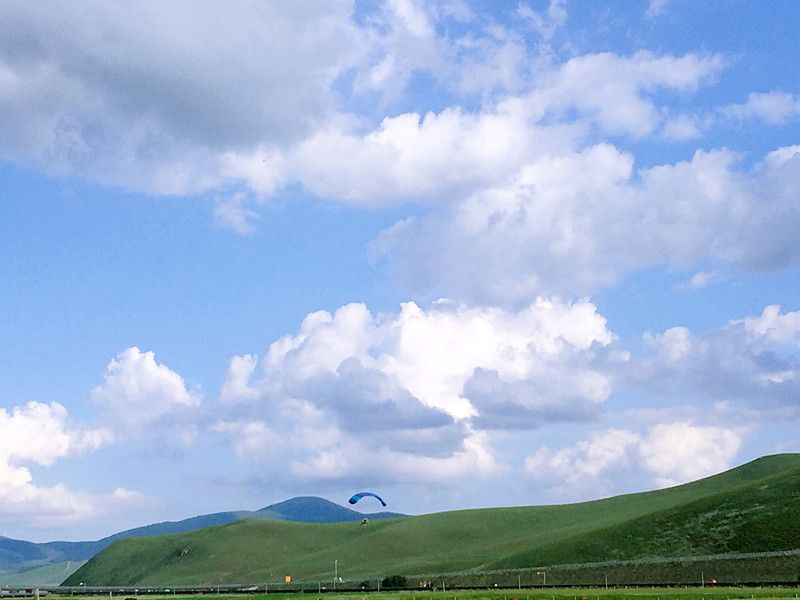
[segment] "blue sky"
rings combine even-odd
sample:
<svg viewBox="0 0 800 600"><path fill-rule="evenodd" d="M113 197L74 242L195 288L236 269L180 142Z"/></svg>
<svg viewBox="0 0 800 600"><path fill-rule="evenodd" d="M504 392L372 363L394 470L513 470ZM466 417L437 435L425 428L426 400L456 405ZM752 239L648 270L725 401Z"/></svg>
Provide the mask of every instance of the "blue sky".
<svg viewBox="0 0 800 600"><path fill-rule="evenodd" d="M586 1L470 2L461 0L340 2L239 2L223 9L211 3L87 4L80 15L54 4L10 2L0 7L0 525L7 536L36 540L96 538L134 525L214 511L256 508L301 493L342 501L358 488L380 491L395 511L414 513L470 507L573 501L682 483L772 452L800 451L795 432L800 414L800 205L800 99L795 2Z"/></svg>

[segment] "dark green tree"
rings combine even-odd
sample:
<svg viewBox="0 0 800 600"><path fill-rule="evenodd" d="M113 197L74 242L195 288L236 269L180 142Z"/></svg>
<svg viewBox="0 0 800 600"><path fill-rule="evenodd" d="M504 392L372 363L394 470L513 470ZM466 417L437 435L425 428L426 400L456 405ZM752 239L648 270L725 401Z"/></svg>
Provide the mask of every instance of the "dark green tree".
<svg viewBox="0 0 800 600"><path fill-rule="evenodd" d="M406 577L399 575L392 575L384 578L381 583L381 589L403 589L408 587L408 583Z"/></svg>

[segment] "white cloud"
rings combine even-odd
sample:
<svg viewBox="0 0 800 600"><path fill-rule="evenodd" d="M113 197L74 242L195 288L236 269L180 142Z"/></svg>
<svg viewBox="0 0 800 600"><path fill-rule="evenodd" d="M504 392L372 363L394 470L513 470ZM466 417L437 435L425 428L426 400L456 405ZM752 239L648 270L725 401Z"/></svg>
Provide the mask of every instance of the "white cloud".
<svg viewBox="0 0 800 600"><path fill-rule="evenodd" d="M107 365L103 384L92 389L92 400L105 410L105 415L121 437L137 437L156 431L160 443L186 445L192 442L196 434L195 421L201 401L200 393L188 389L182 377L165 365L157 363L153 352L142 352L138 347L131 347L122 352Z"/></svg>
<svg viewBox="0 0 800 600"><path fill-rule="evenodd" d="M784 312L775 305L766 307L760 315L730 321L726 325L699 335L684 327L672 327L658 334L646 334L645 340L650 349L618 359L610 354L594 364L595 368L614 383L613 397L634 401L640 408L619 413L606 413L606 419L627 425L593 433L588 438L568 447L557 449L542 448L526 457L524 468L527 473L546 482L557 495L571 499L635 489L630 482L668 486L700 478L729 468L742 446L743 438L755 428L780 422L791 422L800 417L800 362L796 351L800 346L800 311ZM655 398L654 406L647 398ZM631 429L631 421L639 425Z"/></svg>
<svg viewBox="0 0 800 600"><path fill-rule="evenodd" d="M779 148L769 153L764 162L767 167L776 170L780 169L785 165L791 165L796 164L796 159L800 158L800 145L792 145Z"/></svg>
<svg viewBox="0 0 800 600"><path fill-rule="evenodd" d="M597 349L608 345L613 337L591 303L540 299L518 312L454 305L442 300L426 310L413 303L404 304L398 314L373 315L360 303L342 307L332 314L324 311L308 314L296 335L287 335L273 343L257 368L255 356L234 357L222 393L228 416L215 424L215 431L229 435L238 456L258 455L264 460L290 464L297 477L332 477L329 463L335 459L340 477L360 475L366 467L392 474L384 477L409 478L416 470L419 479L498 467L481 429L533 428L542 422L593 418L610 391L610 382L592 366ZM509 385L516 393L501 399Z"/></svg>
<svg viewBox="0 0 800 600"><path fill-rule="evenodd" d="M214 215L217 225L224 228L232 230L242 235L248 235L254 232L255 228L251 221L257 218L258 213L251 209L245 208L244 203L247 199L247 195L241 192L237 192L225 199L219 198L215 201Z"/></svg>
<svg viewBox="0 0 800 600"><path fill-rule="evenodd" d="M691 276L687 281L681 283L676 286L677 289L692 290L701 289L711 285L725 280L725 276L717 272L699 271Z"/></svg>
<svg viewBox="0 0 800 600"><path fill-rule="evenodd" d="M529 477L551 482L556 493L567 496L582 495L599 489L603 493L617 491L622 479L643 477L659 487L671 486L691 481L723 471L730 467L741 446L743 430L716 426L696 425L690 422L671 422L657 424L644 433L625 429L612 429L592 433L588 439L554 451L543 447L525 459L524 468Z"/></svg>
<svg viewBox="0 0 800 600"><path fill-rule="evenodd" d="M682 142L696 139L700 137L705 126L703 123L699 123L697 118L685 114L681 114L665 122L663 126L662 135L665 139L678 142Z"/></svg>
<svg viewBox="0 0 800 600"><path fill-rule="evenodd" d="M230 361L226 377L224 381L220 395L220 401L224 403L241 399L252 399L257 398L260 394L259 390L250 386L250 382L254 372L258 365L258 357L254 355L243 355L241 356L234 356Z"/></svg>
<svg viewBox="0 0 800 600"><path fill-rule="evenodd" d="M690 92L716 77L725 65L723 58L717 55L686 54L682 56L658 55L642 51L628 57L607 53L593 54L572 58L557 70L545 84L539 84L530 94L529 102L544 114L550 113L563 118L567 111L573 110L608 133L643 137L651 134L662 121L655 96L659 90L677 90Z"/></svg>
<svg viewBox="0 0 800 600"><path fill-rule="evenodd" d="M447 294L460 300L499 303L518 303L536 294L588 294L613 283L634 270L663 265L684 269L702 261L714 266L753 270L782 268L800 261L800 244L794 232L800 227L800 212L795 201L800 174L800 155L777 151L747 172L737 168L737 156L729 151L696 152L691 160L634 171L632 157L605 143L578 152L540 157L520 171L511 183L472 194L459 204L400 222L380 235L374 248L389 257L401 284L411 293L431 297Z"/></svg>
<svg viewBox="0 0 800 600"><path fill-rule="evenodd" d="M534 73L549 63L552 53L547 42L567 18L561 0L553 0L544 15L523 7L517 14L523 22L521 27L503 25L485 11L473 11L466 2L420 2L416 0L393 0L382 4L368 16L370 43L366 58L357 70L353 90L359 99L370 92L379 94L381 109L391 105L402 98L403 92L415 75L422 74L443 88L470 98L478 97L485 100L527 89ZM533 48L529 47L530 28L537 32L543 42Z"/></svg>
<svg viewBox="0 0 800 600"><path fill-rule="evenodd" d="M566 489L589 479L595 479L612 467L617 468L628 461L630 448L641 442L641 435L631 431L618 429L611 429L606 431L593 433L588 440L580 441L572 447L563 448L554 452L542 447L524 460L524 469L530 475L537 477L555 477L561 479Z"/></svg>
<svg viewBox="0 0 800 600"><path fill-rule="evenodd" d="M415 0L391 0L381 4L379 8L370 18L377 28L386 32L381 36L373 30L370 41L369 57L356 76L354 87L356 94L374 90L380 93L384 103L397 98L401 93L415 71L420 70L434 72L443 68L445 63L445 48L436 31L433 15L428 12L429 8L422 3Z"/></svg>
<svg viewBox="0 0 800 600"><path fill-rule="evenodd" d="M574 155L594 126L611 133L644 136L656 130L663 120L655 95L661 89L692 90L719 71L723 64L720 57L688 54L680 57L658 56L643 52L627 57L605 54L582 56L540 73L533 88L518 96L487 104L483 111L471 113L458 108L448 108L436 113L408 113L384 118L376 128L366 131L351 121L341 120L317 131L284 155L285 177L299 181L316 195L364 204L416 201L456 201L476 190L506 185L520 177L519 173L540 159L557 160Z"/></svg>
<svg viewBox="0 0 800 600"><path fill-rule="evenodd" d="M756 121L775 126L784 125L800 117L800 97L790 93L778 90L766 93L751 92L746 102L740 103L732 103L718 107L710 111L690 113L683 113L669 117L663 124L660 135L663 139L678 142L685 142L699 138L713 127L720 128L741 122Z"/></svg>
<svg viewBox="0 0 800 600"><path fill-rule="evenodd" d="M575 57L561 65L545 49L527 49L524 34L452 3L430 5L410 0L394 0L364 14L357 24L350 1L341 0L319 7L316 3L244 2L224 12L212 3L147 4L133 8L92 2L78 13L49 5L5 4L0 13L0 34L0 116L0 155L50 171L80 174L95 180L158 194L191 194L243 185L258 196L272 195L286 183L299 182L316 194L341 200L368 203L453 197L505 181L546 147L551 152L574 150L572 126L596 125L604 131L642 136L652 132L662 120L657 94L663 90L691 91L714 76L723 66L721 57L710 55L658 56L644 52L626 57L606 53ZM484 110L466 114L455 104L434 114L402 113L370 124L371 103L359 94L371 89L388 98L399 96L416 72L424 72L458 94L480 94ZM562 1L551 0L546 16L521 5L519 14L547 40L567 18ZM217 222L247 234L251 214L233 195L230 201L216 204ZM469 33L450 34L447 23L470 20ZM361 115L347 112L358 105ZM535 127L545 117L548 125Z"/></svg>
<svg viewBox="0 0 800 600"><path fill-rule="evenodd" d="M0 144L2 155L52 171L77 172L100 181L163 194L183 194L205 190L224 181L225 154L298 139L311 130L334 108L333 81L361 55L364 35L351 21L352 4L347 1L282 3L246 1L225 9L211 2L146 3L134 6L89 2L79 11L66 10L56 4L4 3L0 9Z"/></svg>
<svg viewBox="0 0 800 600"><path fill-rule="evenodd" d="M778 304L765 307L761 315L757 317L748 317L740 321L734 321L734 325L742 323L752 338L770 345L782 346L783 345L800 346L800 311L782 313Z"/></svg>
<svg viewBox="0 0 800 600"><path fill-rule="evenodd" d="M800 97L781 91L773 91L767 93L751 92L746 102L741 104L731 104L719 109L723 116L733 119L744 120L761 120L773 125L778 125L800 117Z"/></svg>
<svg viewBox="0 0 800 600"><path fill-rule="evenodd" d="M120 489L108 495L95 495L73 491L61 484L48 487L37 485L27 464L49 467L57 460L89 452L111 442L113 437L108 430L83 428L69 422L67 410L58 403L47 404L32 402L8 412L0 407L0 516L25 522L33 527L56 527L92 518L116 508L122 508L143 503L146 499L140 493Z"/></svg>
<svg viewBox="0 0 800 600"><path fill-rule="evenodd" d="M645 14L649 18L654 18L659 16L664 13L668 5L670 0L650 0Z"/></svg>
<svg viewBox="0 0 800 600"><path fill-rule="evenodd" d="M377 482L431 483L458 480L467 477L482 477L502 473L507 470L493 457L481 435L477 434L464 439L461 448L446 457L437 457L409 452L397 452L385 447L373 452L365 452L363 447L349 440L337 448L321 452L308 461L293 461L292 472L298 478L316 480L338 480L355 477Z"/></svg>
<svg viewBox="0 0 800 600"><path fill-rule="evenodd" d="M287 160L289 169L311 191L317 195L364 204L373 204L414 200L452 200L472 189L505 180L515 172L526 158L570 146L569 131L553 130L535 131L529 126L525 112L513 105L505 105L491 111L473 115L456 108L423 115L411 113L385 118L377 128L363 135L344 131L338 128L321 130L301 143Z"/></svg>
<svg viewBox="0 0 800 600"><path fill-rule="evenodd" d="M399 314L374 316L361 304L346 305L332 314L323 311L310 314L304 321L297 336L286 336L272 344L262 363L264 376L259 385L266 389L273 380L308 379L322 374L335 372L347 359L354 358L367 368L374 369L391 378L427 406L443 410L457 418L464 418L473 413L468 400L461 396L464 385L477 368L496 370L503 379L514 380L545 376L551 362L573 353L588 352L594 343L606 346L613 338L593 304L586 301L571 304L555 300L540 299L517 313L493 308L466 307L439 301L426 311L412 302L403 304ZM233 389L246 389L245 395L252 396L251 387L245 387L243 374L252 373L253 357L247 357L232 363L233 368L225 387L229 398ZM598 399L604 394L593 390Z"/></svg>
<svg viewBox="0 0 800 600"><path fill-rule="evenodd" d="M16 407L10 415L5 409L0 408L0 455L7 460L20 460L48 466L57 458L94 449L111 440L111 433L105 430L84 430L67 426L67 410L58 403L45 404L36 402L31 402L23 407Z"/></svg>
<svg viewBox="0 0 800 600"><path fill-rule="evenodd" d="M230 435L232 446L237 457L244 460L256 456L262 456L272 448L278 447L278 442L286 441L280 432L275 431L262 421L219 421L211 426L211 431Z"/></svg>
<svg viewBox="0 0 800 600"><path fill-rule="evenodd" d="M653 427L638 448L642 466L655 475L657 485L664 487L698 479L728 469L740 448L742 432L715 426L699 426L686 422L660 424Z"/></svg>
<svg viewBox="0 0 800 600"><path fill-rule="evenodd" d="M778 306L767 306L760 316L730 321L727 325L700 336L695 335L686 327L674 327L658 334L644 336L653 353L634 357L623 366L620 379L648 394L656 394L664 401L670 398L691 399L697 402L704 400L714 403L724 402L754 409L766 416L780 410L784 417L800 415L800 365L796 351L800 343L800 312L781 313Z"/></svg>
<svg viewBox="0 0 800 600"><path fill-rule="evenodd" d="M521 17L529 21L534 29L546 41L551 39L559 27L563 26L567 19L567 12L565 6L565 0L550 0L545 14L533 10L529 5L521 3L518 5L517 14Z"/></svg>

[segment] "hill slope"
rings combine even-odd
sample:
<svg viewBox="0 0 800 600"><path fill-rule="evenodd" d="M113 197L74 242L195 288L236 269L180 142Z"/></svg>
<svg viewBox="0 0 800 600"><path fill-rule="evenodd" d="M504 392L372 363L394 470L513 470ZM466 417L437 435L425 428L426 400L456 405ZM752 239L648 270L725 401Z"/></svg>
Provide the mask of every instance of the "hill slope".
<svg viewBox="0 0 800 600"><path fill-rule="evenodd" d="M597 561L615 558L665 557L728 552L780 550L800 547L800 455L781 455L764 458L722 474L673 488L569 505L469 510L378 521L364 527L351 523L323 524L295 523L253 519L180 535L117 542L89 561L65 583L84 580L88 584L143 584L160 585L270 581L270 574L291 574L297 579L328 579L335 559L341 575L350 581L391 573L444 572L458 570L527 567L558 562Z"/></svg>
<svg viewBox="0 0 800 600"><path fill-rule="evenodd" d="M298 497L267 506L256 511L229 511L196 516L178 521L169 521L152 524L120 532L95 541L34 543L0 536L0 583L11 580L9 575L14 574L13 581L26 583L25 573L29 573L31 583L41 583L41 572L56 573L57 571L39 571L48 565L70 562L74 563L86 561L100 551L119 539L131 538L189 532L216 525L222 525L248 518L258 517L286 521L317 522L342 522L359 521L366 516L372 519L405 516L398 513L378 513L366 515L318 497Z"/></svg>

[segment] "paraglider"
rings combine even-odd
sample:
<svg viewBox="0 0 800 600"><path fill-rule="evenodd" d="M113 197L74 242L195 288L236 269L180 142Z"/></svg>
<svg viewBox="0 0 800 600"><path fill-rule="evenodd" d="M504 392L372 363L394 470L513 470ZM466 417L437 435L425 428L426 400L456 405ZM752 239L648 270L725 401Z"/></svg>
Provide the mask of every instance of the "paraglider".
<svg viewBox="0 0 800 600"><path fill-rule="evenodd" d="M376 498L380 502L383 507L386 507L387 505L382 498L375 494L371 492L360 492L353 495L348 501L351 504L355 504L363 498L368 496Z"/></svg>

